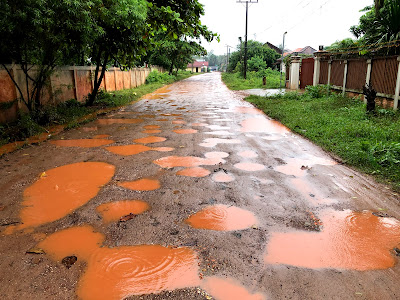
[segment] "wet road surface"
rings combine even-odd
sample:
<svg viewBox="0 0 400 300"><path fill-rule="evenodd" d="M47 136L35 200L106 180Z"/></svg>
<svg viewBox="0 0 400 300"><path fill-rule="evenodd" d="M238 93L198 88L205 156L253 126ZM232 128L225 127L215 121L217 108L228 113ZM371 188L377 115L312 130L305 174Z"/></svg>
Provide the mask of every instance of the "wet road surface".
<svg viewBox="0 0 400 300"><path fill-rule="evenodd" d="M400 254L400 212L398 196L389 189L339 163L321 150L241 99L240 93L231 92L222 83L218 72L196 76L163 88L135 103L79 129L63 132L52 140L5 155L0 160L0 231L0 299L323 299L398 299L400 295L400 270L396 254Z"/></svg>

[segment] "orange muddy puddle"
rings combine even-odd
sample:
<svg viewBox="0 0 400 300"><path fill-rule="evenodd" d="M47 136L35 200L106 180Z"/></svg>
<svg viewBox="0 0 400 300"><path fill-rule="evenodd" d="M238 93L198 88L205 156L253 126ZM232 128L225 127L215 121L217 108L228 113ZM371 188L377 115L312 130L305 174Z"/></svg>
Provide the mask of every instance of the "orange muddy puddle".
<svg viewBox="0 0 400 300"><path fill-rule="evenodd" d="M192 123L191 126L200 127L208 126L210 124L204 123Z"/></svg>
<svg viewBox="0 0 400 300"><path fill-rule="evenodd" d="M105 139L111 136L107 134L100 134L98 135L93 136L93 139Z"/></svg>
<svg viewBox="0 0 400 300"><path fill-rule="evenodd" d="M85 132L89 132L96 131L98 130L98 127L96 126L92 127L84 127L80 128Z"/></svg>
<svg viewBox="0 0 400 300"><path fill-rule="evenodd" d="M169 121L169 119L158 119L155 121L159 121L164 122Z"/></svg>
<svg viewBox="0 0 400 300"><path fill-rule="evenodd" d="M203 158L191 156L182 157L176 156L171 156L167 157L163 157L152 162L163 168L184 167L197 167L201 165L214 165L226 162L222 159L218 158Z"/></svg>
<svg viewBox="0 0 400 300"><path fill-rule="evenodd" d="M171 124L186 124L186 122L181 120L176 120L171 122L173 123Z"/></svg>
<svg viewBox="0 0 400 300"><path fill-rule="evenodd" d="M85 300L94 299L101 299L120 300L132 295L147 294L201 285L198 275L198 261L196 253L187 247L171 248L158 245L125 246L113 248L99 247L104 240L104 236L99 233L95 233L90 226L75 227L60 231L51 235L38 245L42 249L54 259L59 261L64 257L71 255L76 255L78 259L86 262L86 268L78 283L76 291L78 298Z"/></svg>
<svg viewBox="0 0 400 300"><path fill-rule="evenodd" d="M158 129L161 127L158 125L147 125L142 127L145 129Z"/></svg>
<svg viewBox="0 0 400 300"><path fill-rule="evenodd" d="M143 119L99 119L98 118L97 123L103 125L122 124L135 124L140 123L144 121Z"/></svg>
<svg viewBox="0 0 400 300"><path fill-rule="evenodd" d="M205 177L209 175L210 173L210 171L201 167L192 167L194 168L189 168L178 171L176 174L177 175L191 177Z"/></svg>
<svg viewBox="0 0 400 300"><path fill-rule="evenodd" d="M125 188L138 191L150 191L155 190L160 188L161 186L159 181L155 179L143 178L145 179L141 179L133 181L119 183L118 185Z"/></svg>
<svg viewBox="0 0 400 300"><path fill-rule="evenodd" d="M203 142L198 145L205 147L213 147L217 145L222 143L225 144L240 144L241 142L240 140L234 139L230 139L212 138L206 138Z"/></svg>
<svg viewBox="0 0 400 300"><path fill-rule="evenodd" d="M131 214L131 213L136 215L144 212L150 209L149 204L143 201L137 200L125 200L123 201L117 201L103 204L97 207L96 211L101 214L104 223L108 223L112 222L119 221L121 217Z"/></svg>
<svg viewBox="0 0 400 300"><path fill-rule="evenodd" d="M199 212L191 216L184 221L192 227L199 229L204 229L220 231L227 231L240 230L248 228L257 223L257 219L252 212L233 206L219 205L213 205L205 208Z"/></svg>
<svg viewBox="0 0 400 300"><path fill-rule="evenodd" d="M368 211L359 212L345 211L335 211L322 215L321 220L324 225L321 232L304 232L272 233L264 258L265 262L269 264L283 264L309 268L329 268L359 270L360 271L392 268L397 261L391 253L392 249L400 244L400 222L392 218L378 218Z"/></svg>
<svg viewBox="0 0 400 300"><path fill-rule="evenodd" d="M134 142L137 143L145 144L152 143L156 143L166 141L167 139L163 137L152 136L148 136L148 137L141 138L139 139L135 139Z"/></svg>
<svg viewBox="0 0 400 300"><path fill-rule="evenodd" d="M258 154L256 152L249 150L245 151L243 151L238 153L238 155L244 158L254 158L258 157Z"/></svg>
<svg viewBox="0 0 400 300"><path fill-rule="evenodd" d="M96 138L92 139L85 139L65 140L56 140L50 141L50 143L57 146L66 147L77 147L86 148L97 147L107 145L114 143L114 142L115 141L111 140Z"/></svg>
<svg viewBox="0 0 400 300"><path fill-rule="evenodd" d="M235 167L242 170L247 171L259 171L264 170L266 169L264 165L256 163L252 163L246 162L248 163L240 163L234 164L234 168Z"/></svg>
<svg viewBox="0 0 400 300"><path fill-rule="evenodd" d="M142 131L142 133L149 134L154 134L161 133L161 130L151 129L147 130Z"/></svg>
<svg viewBox="0 0 400 300"><path fill-rule="evenodd" d="M246 107L242 106L244 107L235 107L234 111L239 113L246 114L262 114L264 113L260 110L256 108L252 107Z"/></svg>
<svg viewBox="0 0 400 300"><path fill-rule="evenodd" d="M6 154L14 151L18 149L24 145L25 145L25 142L23 141L16 141L18 142L14 142L1 146L0 149L0 156L4 154Z"/></svg>
<svg viewBox="0 0 400 300"><path fill-rule="evenodd" d="M213 181L218 182L224 182L224 183L233 181L236 179L233 176L222 171L220 171L216 173L212 176Z"/></svg>
<svg viewBox="0 0 400 300"><path fill-rule="evenodd" d="M174 150L174 148L166 147L154 147L154 148L143 145L124 145L122 146L114 146L106 147L106 151L107 150L115 154L127 156L134 155L145 152L150 151L168 152Z"/></svg>
<svg viewBox="0 0 400 300"><path fill-rule="evenodd" d="M174 130L171 130L174 132L178 134L193 134L198 132L198 130L192 129L178 129Z"/></svg>
<svg viewBox="0 0 400 300"><path fill-rule="evenodd" d="M275 133L284 134L289 132L289 129L283 125L279 122L274 120L270 120L263 118L251 118L241 122L242 127L240 131L243 132L254 132Z"/></svg>
<svg viewBox="0 0 400 300"><path fill-rule="evenodd" d="M230 278L225 279L217 277L206 277L202 282L201 287L216 300L266 300L265 296L260 293L252 294L243 286L241 284Z"/></svg>
<svg viewBox="0 0 400 300"><path fill-rule="evenodd" d="M85 204L98 194L101 187L111 180L114 174L115 167L109 164L98 162L81 162L51 169L42 173L40 178L33 184L24 190L22 206L20 217L22 224L17 226L16 229L22 229L30 227L34 227L60 219L71 213L78 208Z"/></svg>

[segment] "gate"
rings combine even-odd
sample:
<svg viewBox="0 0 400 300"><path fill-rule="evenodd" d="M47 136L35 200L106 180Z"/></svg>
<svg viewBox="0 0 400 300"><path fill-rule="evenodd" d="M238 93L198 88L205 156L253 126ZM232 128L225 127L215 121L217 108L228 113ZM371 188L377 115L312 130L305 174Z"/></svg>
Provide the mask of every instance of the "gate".
<svg viewBox="0 0 400 300"><path fill-rule="evenodd" d="M308 58L302 59L301 65L300 76L300 89L304 89L305 87L309 85L313 85L314 64L314 58L312 57Z"/></svg>

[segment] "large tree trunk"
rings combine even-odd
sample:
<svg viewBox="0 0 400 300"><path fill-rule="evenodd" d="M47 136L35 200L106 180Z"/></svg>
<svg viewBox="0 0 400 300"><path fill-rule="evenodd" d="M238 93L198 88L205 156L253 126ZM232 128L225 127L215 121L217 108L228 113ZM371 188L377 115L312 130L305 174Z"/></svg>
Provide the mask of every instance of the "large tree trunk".
<svg viewBox="0 0 400 300"><path fill-rule="evenodd" d="M93 91L88 99L87 104L88 106L92 106L95 100L102 82L106 69L109 57L109 53L106 53L104 59L103 63L101 65L101 51L98 56L98 58L96 62L96 66ZM102 67L100 74L100 77L98 77L100 66Z"/></svg>

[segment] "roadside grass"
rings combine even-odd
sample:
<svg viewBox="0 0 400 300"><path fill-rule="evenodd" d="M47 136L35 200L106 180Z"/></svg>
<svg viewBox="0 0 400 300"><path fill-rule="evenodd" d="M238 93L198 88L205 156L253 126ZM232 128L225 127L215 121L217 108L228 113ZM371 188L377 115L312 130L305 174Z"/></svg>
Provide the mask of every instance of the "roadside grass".
<svg viewBox="0 0 400 300"><path fill-rule="evenodd" d="M358 99L345 97L327 92L323 95L317 92L318 87L310 87L303 95L293 92L282 95L265 97L251 96L246 99L261 109L269 116L280 121L293 131L309 139L326 150L340 157L344 163L357 168L364 172L375 176L378 180L392 185L395 190L400 191L400 114L390 110L378 108L375 115L366 113L364 103Z"/></svg>
<svg viewBox="0 0 400 300"><path fill-rule="evenodd" d="M54 106L46 106L30 114L21 114L17 120L11 123L5 124L0 124L0 146L17 141L21 141L47 131L51 127L57 125L63 125L66 130L78 127L96 118L98 113L104 113L139 100L143 96L156 90L166 84L185 79L193 75L191 72L184 71L178 72L177 76L158 72L152 70L145 84L132 89L109 92L100 91L95 101L93 106L88 106L73 99L67 101Z"/></svg>
<svg viewBox="0 0 400 300"><path fill-rule="evenodd" d="M258 88L269 89L279 88L280 82L280 72L268 69L264 72L266 76L266 86L263 85L263 74L259 72L248 72L246 81L243 77L243 75L237 72L235 73L222 73L222 78L223 82L227 85L229 89L234 90L241 90ZM283 74L283 83L285 82L285 78Z"/></svg>

